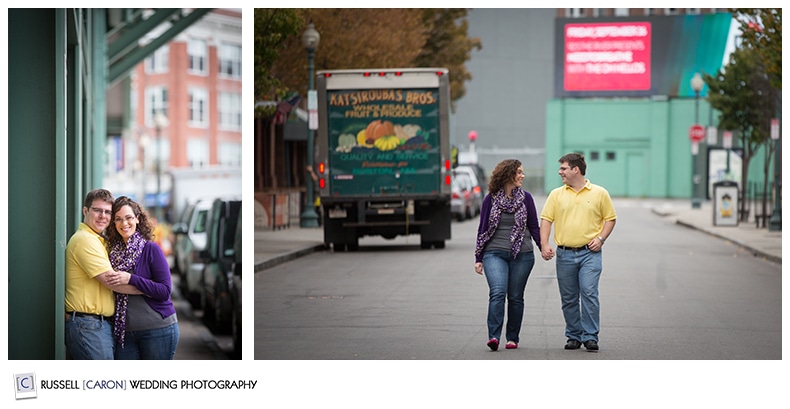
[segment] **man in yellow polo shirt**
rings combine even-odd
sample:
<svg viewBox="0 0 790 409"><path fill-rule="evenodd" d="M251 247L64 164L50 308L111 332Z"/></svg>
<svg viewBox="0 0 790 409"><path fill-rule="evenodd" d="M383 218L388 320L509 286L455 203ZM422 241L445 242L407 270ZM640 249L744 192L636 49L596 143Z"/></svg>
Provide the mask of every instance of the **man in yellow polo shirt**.
<svg viewBox="0 0 790 409"><path fill-rule="evenodd" d="M83 222L69 240L66 250L65 279L65 309L66 313L65 340L67 351L73 359L113 359L114 345L112 318L115 310L115 296L112 290L128 293L138 293L129 285L118 285L120 275L114 271L110 263L102 232L110 224L114 199L111 193L104 189L95 189L86 195L83 208Z"/></svg>
<svg viewBox="0 0 790 409"><path fill-rule="evenodd" d="M583 344L588 351L597 351L600 322L600 308L598 286L602 268L602 247L612 231L616 222L616 214L608 190L585 179L586 163L583 154L569 153L560 158L559 174L564 185L551 191L541 213L541 232L542 258L549 260L555 256L555 250L548 243L552 225L555 225L554 240L557 247L556 271L566 329L565 333L567 340L565 348L571 350L579 349Z"/></svg>

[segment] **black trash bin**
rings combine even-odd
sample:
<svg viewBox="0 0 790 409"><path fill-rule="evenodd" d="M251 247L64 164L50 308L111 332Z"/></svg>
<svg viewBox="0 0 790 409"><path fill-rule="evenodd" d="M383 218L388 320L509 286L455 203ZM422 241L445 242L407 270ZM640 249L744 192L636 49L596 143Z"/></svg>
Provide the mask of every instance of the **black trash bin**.
<svg viewBox="0 0 790 409"><path fill-rule="evenodd" d="M738 184L733 181L722 181L713 183L713 226L738 226L739 220L738 214L739 202L739 191Z"/></svg>

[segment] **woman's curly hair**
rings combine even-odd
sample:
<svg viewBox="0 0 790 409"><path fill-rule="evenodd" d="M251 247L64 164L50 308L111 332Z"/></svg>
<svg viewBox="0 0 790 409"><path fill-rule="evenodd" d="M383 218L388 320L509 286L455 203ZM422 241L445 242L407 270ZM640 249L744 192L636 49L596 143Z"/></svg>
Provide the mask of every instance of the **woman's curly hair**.
<svg viewBox="0 0 790 409"><path fill-rule="evenodd" d="M488 187L489 189L489 193L495 193L504 188L507 183L514 181L518 173L518 168L523 165L518 159L507 159L498 163L492 172L492 175Z"/></svg>
<svg viewBox="0 0 790 409"><path fill-rule="evenodd" d="M123 240L123 238L117 230L114 219L117 212L124 206L129 206L138 220L137 229L147 241L153 240L153 225L147 213L143 210L141 206L130 198L126 196L116 198L113 204L112 211L113 216L111 222L112 222L112 226L106 230L108 238L108 247L109 247L118 242Z"/></svg>

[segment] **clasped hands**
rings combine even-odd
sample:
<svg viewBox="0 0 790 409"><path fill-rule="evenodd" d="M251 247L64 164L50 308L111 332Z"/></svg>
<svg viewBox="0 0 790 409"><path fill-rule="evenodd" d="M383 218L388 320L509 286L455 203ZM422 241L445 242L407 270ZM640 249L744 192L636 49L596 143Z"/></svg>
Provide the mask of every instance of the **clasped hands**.
<svg viewBox="0 0 790 409"><path fill-rule="evenodd" d="M123 271L111 271L105 274L107 283L111 286L124 285L129 283L131 274L127 272Z"/></svg>

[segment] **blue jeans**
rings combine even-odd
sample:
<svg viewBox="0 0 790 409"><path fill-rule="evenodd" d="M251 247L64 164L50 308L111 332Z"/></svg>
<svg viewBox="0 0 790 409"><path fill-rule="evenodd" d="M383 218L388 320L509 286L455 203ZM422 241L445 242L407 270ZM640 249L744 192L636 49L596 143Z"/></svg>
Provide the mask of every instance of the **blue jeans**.
<svg viewBox="0 0 790 409"><path fill-rule="evenodd" d="M583 342L590 340L598 341L598 336L600 324L600 309L598 285L602 269L602 251L594 252L587 249L575 251L556 248L556 270L564 318L566 323L565 337Z"/></svg>
<svg viewBox="0 0 790 409"><path fill-rule="evenodd" d="M521 252L514 260L509 250L491 250L484 253L482 261L485 275L489 288L489 300L487 324L488 328L488 339L494 338L499 340L502 331L505 308L505 299L507 296L507 313L506 340L518 343L524 312L524 294L527 281L535 262L534 252Z"/></svg>
<svg viewBox="0 0 790 409"><path fill-rule="evenodd" d="M118 342L115 347L115 360L173 360L180 333L178 323L175 323L170 326L163 328L149 330L135 331L126 331L125 335L124 348Z"/></svg>
<svg viewBox="0 0 790 409"><path fill-rule="evenodd" d="M114 360L114 338L112 332L112 321L107 319L102 319L90 316L81 316L71 315L66 319L65 326L65 340L66 348L72 359L79 360Z"/></svg>

